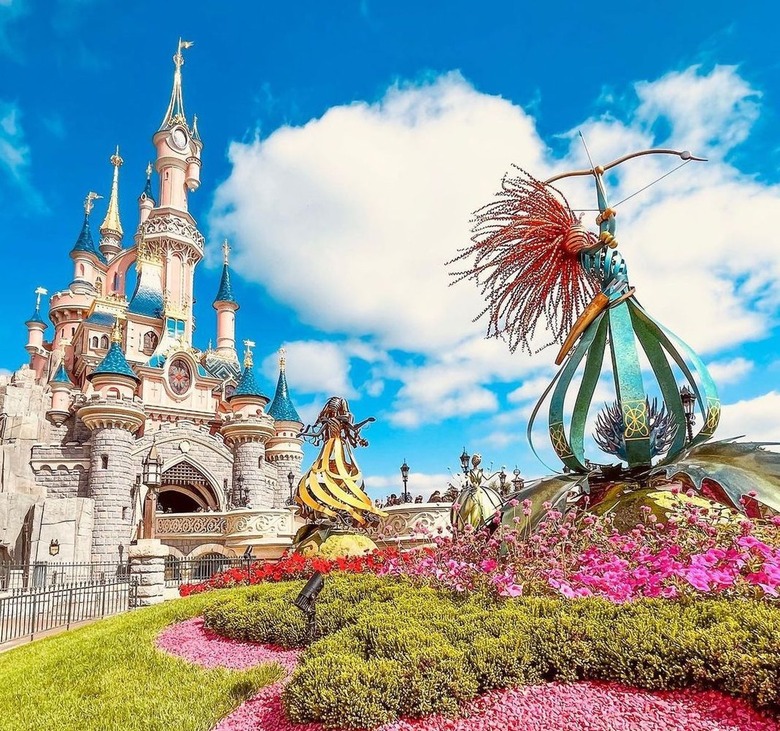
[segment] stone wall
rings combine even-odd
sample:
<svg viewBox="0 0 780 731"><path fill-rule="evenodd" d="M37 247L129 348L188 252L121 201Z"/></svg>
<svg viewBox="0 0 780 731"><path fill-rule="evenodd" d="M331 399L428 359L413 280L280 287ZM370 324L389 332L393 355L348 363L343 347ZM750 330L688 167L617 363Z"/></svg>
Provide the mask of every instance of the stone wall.
<svg viewBox="0 0 780 731"><path fill-rule="evenodd" d="M240 474L243 478L243 487L248 490L249 504L256 508L271 507L274 498L273 487L270 483L269 477L275 477L275 470L272 474L266 474L265 447L261 441L244 441L236 444L234 448L234 460L232 480L232 484L236 484Z"/></svg>
<svg viewBox="0 0 780 731"><path fill-rule="evenodd" d="M26 494L35 499L44 498L44 489L37 485L29 463L31 450L34 444L48 442L50 438L50 425L44 417L49 405L49 398L44 386L35 384L35 374L26 365L10 376L0 376L0 412L7 414L2 430L2 443L0 457L0 492Z"/></svg>
<svg viewBox="0 0 780 731"><path fill-rule="evenodd" d="M28 534L32 533L32 512L35 502L33 498L28 495L10 492L0 494L0 547L4 549L1 554L5 556L9 556L14 563L21 563L26 557L23 542L23 529L26 521L28 525Z"/></svg>
<svg viewBox="0 0 780 731"><path fill-rule="evenodd" d="M31 561L89 562L91 558L94 501L88 498L74 497L66 498L50 499L36 505L34 511L32 538L30 557ZM52 540L57 540L59 551L54 559L50 552Z"/></svg>
<svg viewBox="0 0 780 731"><path fill-rule="evenodd" d="M301 466L303 454L295 455L276 456L270 466L272 466L276 473L275 478L276 482L275 495L276 507L280 507L286 505L290 493L288 475L291 471L294 475L293 486L293 492L294 492L300 479L302 470Z"/></svg>

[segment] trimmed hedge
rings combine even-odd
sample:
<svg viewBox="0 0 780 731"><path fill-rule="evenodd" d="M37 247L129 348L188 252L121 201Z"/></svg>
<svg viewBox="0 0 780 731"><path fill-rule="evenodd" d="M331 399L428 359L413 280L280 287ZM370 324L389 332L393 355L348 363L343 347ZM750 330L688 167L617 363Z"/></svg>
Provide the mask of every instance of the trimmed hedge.
<svg viewBox="0 0 780 731"><path fill-rule="evenodd" d="M306 650L282 696L289 718L295 722L322 721L326 726L371 727L401 716L420 716L435 712L454 713L459 703L491 689L557 680L603 679L652 690L691 686L716 688L749 699L758 706L778 706L780 699L780 607L751 600L698 600L685 603L656 599L618 605L599 599L522 598L495 604L479 596L460 598L372 576L329 576L318 603L318 641ZM304 642L303 616L290 604L304 583L255 587L212 604L204 611L208 626L227 636L293 647Z"/></svg>

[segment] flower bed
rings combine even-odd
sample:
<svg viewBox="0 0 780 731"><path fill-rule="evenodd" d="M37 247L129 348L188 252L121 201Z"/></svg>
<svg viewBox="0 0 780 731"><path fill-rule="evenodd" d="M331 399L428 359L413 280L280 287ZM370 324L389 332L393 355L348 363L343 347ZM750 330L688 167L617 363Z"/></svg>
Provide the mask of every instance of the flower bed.
<svg viewBox="0 0 780 731"><path fill-rule="evenodd" d="M777 731L780 727L775 719L750 707L746 702L715 691L679 691L651 692L629 688L615 683L587 682L564 684L552 682L525 687L490 691L463 705L457 719L436 714L414 719L400 719L382 725L377 731L502 731L509 728L537 731L640 731L647 728L677 729L687 731ZM204 627L202 620L194 619L169 627L157 638L158 647L190 661L208 667L247 667L254 663L277 662L290 672L296 665L298 652L224 639ZM322 731L325 727L319 722L295 724L286 717L282 702L283 680L263 689L216 725L212 731ZM345 698L343 704L348 707L352 700Z"/></svg>
<svg viewBox="0 0 780 731"><path fill-rule="evenodd" d="M548 594L572 598L597 596L620 602L643 598L676 598L715 595L727 597L777 597L780 592L780 520L761 522L741 517L724 518L723 509L713 510L684 503L662 524L648 507L643 508L644 518L629 531L618 531L612 514L598 516L573 510L564 515L550 508L531 534L523 520L532 509L528 501L515 506L515 521L490 532L464 531L456 536L428 535L432 548L401 552L391 548L354 558L324 559L290 554L277 563L258 563L246 568L230 569L201 584L181 587L182 595L218 588L308 578L315 572L404 576L418 583L463 593L482 591L501 597Z"/></svg>

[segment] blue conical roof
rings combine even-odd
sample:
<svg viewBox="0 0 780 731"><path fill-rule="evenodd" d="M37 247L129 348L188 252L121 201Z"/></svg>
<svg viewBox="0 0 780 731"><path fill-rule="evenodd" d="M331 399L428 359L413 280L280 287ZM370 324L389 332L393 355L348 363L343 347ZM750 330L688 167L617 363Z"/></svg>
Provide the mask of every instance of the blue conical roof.
<svg viewBox="0 0 780 731"><path fill-rule="evenodd" d="M89 223L89 214L85 213L82 228L75 244L70 253L79 252L83 252L95 255L100 261L105 263L105 258L101 252L96 248L91 233Z"/></svg>
<svg viewBox="0 0 780 731"><path fill-rule="evenodd" d="M50 380L50 382L55 383L65 383L71 385L73 385L69 378L65 369L64 360L62 360L59 365L59 366L54 375Z"/></svg>
<svg viewBox="0 0 780 731"><path fill-rule="evenodd" d="M90 376L90 380L93 376L100 374L108 374L126 376L138 381L140 380L128 363L119 343L114 341L103 359L98 365Z"/></svg>
<svg viewBox="0 0 780 731"><path fill-rule="evenodd" d="M301 422L300 417L293 404L290 397L284 369L280 369L279 377L276 390L273 401L267 412L274 420L281 421L288 421Z"/></svg>
<svg viewBox="0 0 780 731"><path fill-rule="evenodd" d="M252 365L250 362L244 368L239 380L233 393L228 400L238 396L248 396L265 398L260 389L256 381Z"/></svg>
<svg viewBox="0 0 780 731"><path fill-rule="evenodd" d="M214 303L225 302L236 303L233 292L230 277L230 272L228 264L224 263L219 288Z"/></svg>
<svg viewBox="0 0 780 731"><path fill-rule="evenodd" d="M151 179L151 175L148 175L147 177L145 186L140 196L141 199L145 198L151 200L154 205L156 205L156 201L153 195Z"/></svg>
<svg viewBox="0 0 780 731"><path fill-rule="evenodd" d="M42 318L39 310L39 306L37 304L34 311L31 317L27 320L25 324L30 323L37 323L46 324Z"/></svg>

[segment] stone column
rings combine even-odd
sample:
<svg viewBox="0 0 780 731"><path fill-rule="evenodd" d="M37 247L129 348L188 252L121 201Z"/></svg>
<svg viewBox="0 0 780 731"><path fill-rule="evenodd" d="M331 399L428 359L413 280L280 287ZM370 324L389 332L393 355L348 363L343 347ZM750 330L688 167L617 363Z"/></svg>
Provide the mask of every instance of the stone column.
<svg viewBox="0 0 780 731"><path fill-rule="evenodd" d="M92 547L92 561L118 562L124 559L134 530L131 492L135 481L135 469L131 455L135 433L144 421L143 411L134 402L119 400L106 401L97 399L82 407L79 413L85 424L92 429L90 456L89 494L94 500L94 523Z"/></svg>
<svg viewBox="0 0 780 731"><path fill-rule="evenodd" d="M142 539L129 547L130 567L130 576L135 585L131 590L131 608L143 607L159 603L164 600L165 578L165 559L168 554L168 547L163 545L156 539Z"/></svg>

